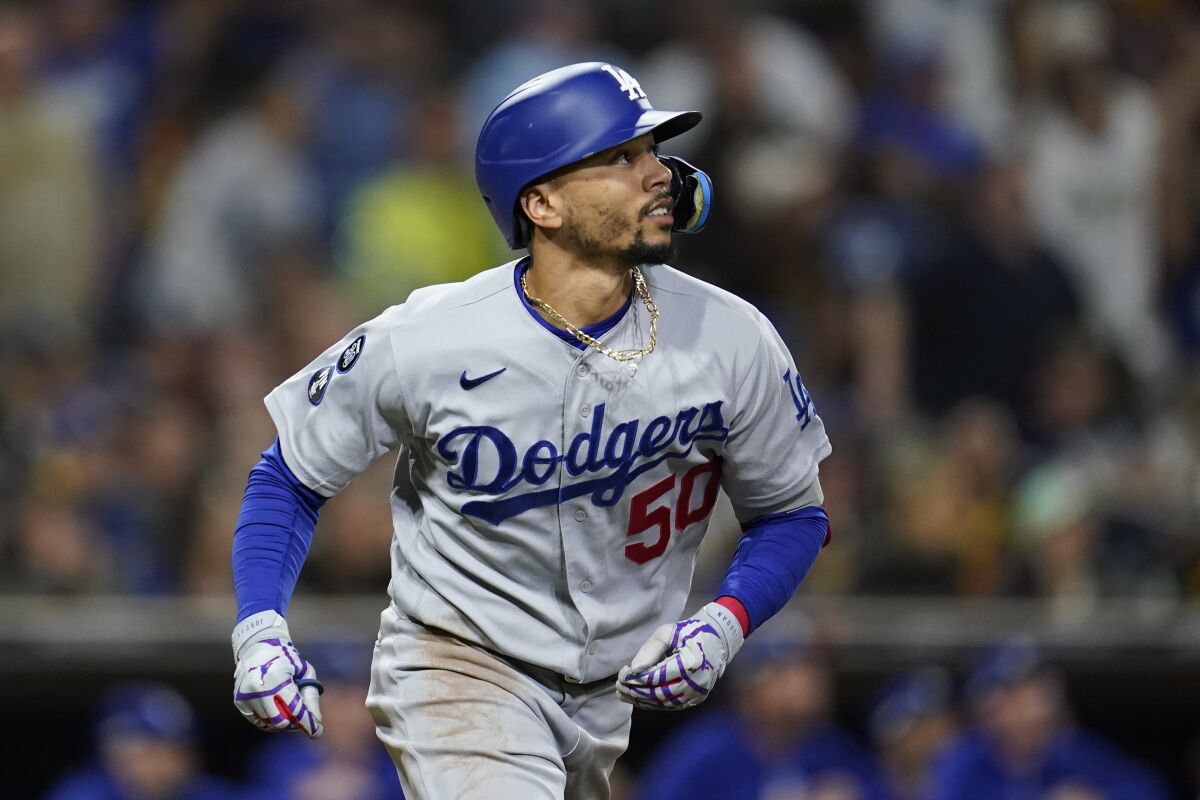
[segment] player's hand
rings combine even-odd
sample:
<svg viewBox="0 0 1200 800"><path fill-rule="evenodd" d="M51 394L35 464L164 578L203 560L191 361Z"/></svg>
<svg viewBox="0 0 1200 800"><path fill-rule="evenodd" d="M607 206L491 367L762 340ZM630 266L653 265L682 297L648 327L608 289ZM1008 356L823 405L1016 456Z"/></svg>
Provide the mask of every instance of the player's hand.
<svg viewBox="0 0 1200 800"><path fill-rule="evenodd" d="M640 708L673 710L694 706L705 699L742 645L744 638L740 624L730 611L717 603L708 603L691 618L658 627L629 664L618 672L617 691L622 700Z"/></svg>
<svg viewBox="0 0 1200 800"><path fill-rule="evenodd" d="M233 633L233 646L236 663L234 675L234 705L250 723L267 732L302 731L311 738L318 738L324 730L319 705L319 695L323 688L318 681L315 668L304 659L292 643L285 619L273 610L249 616L236 626Z"/></svg>

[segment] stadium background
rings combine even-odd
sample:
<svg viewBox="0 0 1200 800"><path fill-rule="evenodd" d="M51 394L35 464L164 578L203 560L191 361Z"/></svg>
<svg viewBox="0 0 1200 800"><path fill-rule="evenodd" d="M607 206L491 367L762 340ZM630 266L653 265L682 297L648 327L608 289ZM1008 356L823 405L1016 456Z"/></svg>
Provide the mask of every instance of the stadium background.
<svg viewBox="0 0 1200 800"><path fill-rule="evenodd" d="M527 77L574 60L603 59L628 67L658 107L703 109L706 123L672 148L712 173L718 196L709 230L682 245L678 264L759 304L790 343L836 448L821 472L836 535L798 596L756 639L794 643L834 667L833 714L868 747L876 698L893 676L938 663L961 685L987 646L1024 640L1062 674L1076 719L1157 768L1180 798L1200 793L1200 146L1200 15L1191 3L1145 0L1104 3L1010 0L796 0L792 2L476 1L2 0L0 22L0 691L5 796L35 797L91 756L98 697L127 678L163 680L185 694L199 717L198 749L206 770L242 782L264 738L237 719L229 698L230 538L247 470L274 435L260 397L317 351L416 286L463 277L508 258L473 185L470 158L478 126L494 102ZM326 507L289 619L310 658L369 647L386 596L389 464L381 464ZM625 777L631 786L664 740L692 716L636 715ZM736 535L727 516L717 520L698 567L698 597L714 588ZM713 707L735 704L732 682Z"/></svg>

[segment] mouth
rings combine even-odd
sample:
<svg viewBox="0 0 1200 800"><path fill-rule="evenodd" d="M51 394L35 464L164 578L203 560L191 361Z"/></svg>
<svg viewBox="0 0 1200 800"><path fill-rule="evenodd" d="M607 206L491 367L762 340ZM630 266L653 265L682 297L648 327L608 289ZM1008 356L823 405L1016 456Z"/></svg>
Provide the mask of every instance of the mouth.
<svg viewBox="0 0 1200 800"><path fill-rule="evenodd" d="M647 211L643 212L643 216L661 224L665 224L670 225L674 223L674 218L672 212L673 202L671 197L667 196L655 202Z"/></svg>

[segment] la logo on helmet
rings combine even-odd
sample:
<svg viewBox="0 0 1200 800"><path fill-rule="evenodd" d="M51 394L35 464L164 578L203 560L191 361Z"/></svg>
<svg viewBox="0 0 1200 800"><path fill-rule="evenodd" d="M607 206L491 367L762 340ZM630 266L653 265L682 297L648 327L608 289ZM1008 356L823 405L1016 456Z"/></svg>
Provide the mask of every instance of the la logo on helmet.
<svg viewBox="0 0 1200 800"><path fill-rule="evenodd" d="M600 68L604 71L608 73L617 80L620 90L627 92L629 100L634 101L647 98L646 94L640 86L639 82L635 79L624 69L606 64Z"/></svg>

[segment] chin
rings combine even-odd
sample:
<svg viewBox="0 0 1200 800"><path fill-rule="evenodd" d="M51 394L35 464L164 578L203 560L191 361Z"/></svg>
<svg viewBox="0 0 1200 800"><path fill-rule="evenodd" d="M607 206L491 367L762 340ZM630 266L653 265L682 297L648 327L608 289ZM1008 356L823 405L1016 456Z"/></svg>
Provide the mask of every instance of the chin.
<svg viewBox="0 0 1200 800"><path fill-rule="evenodd" d="M669 262L674 254L674 242L668 234L666 239L660 242L648 242L639 234L631 245L622 252L623 259L630 267L646 264L655 264Z"/></svg>

